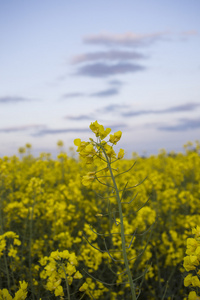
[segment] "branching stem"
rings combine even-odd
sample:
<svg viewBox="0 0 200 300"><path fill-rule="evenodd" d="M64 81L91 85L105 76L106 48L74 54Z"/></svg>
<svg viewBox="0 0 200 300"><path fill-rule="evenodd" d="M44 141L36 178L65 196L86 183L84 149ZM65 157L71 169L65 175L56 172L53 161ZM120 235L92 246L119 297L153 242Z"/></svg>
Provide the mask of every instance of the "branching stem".
<svg viewBox="0 0 200 300"><path fill-rule="evenodd" d="M111 176L115 192L116 192L116 198L118 205L119 215L120 219L121 237L122 247L123 257L128 278L130 286L132 298L132 300L136 300L135 286L134 286L132 277L131 272L129 266L128 259L126 251L125 233L123 219L123 215L121 201L118 188L113 173L110 163L109 157L108 157L106 152L104 148L101 144L99 144L105 156L107 163L108 168Z"/></svg>

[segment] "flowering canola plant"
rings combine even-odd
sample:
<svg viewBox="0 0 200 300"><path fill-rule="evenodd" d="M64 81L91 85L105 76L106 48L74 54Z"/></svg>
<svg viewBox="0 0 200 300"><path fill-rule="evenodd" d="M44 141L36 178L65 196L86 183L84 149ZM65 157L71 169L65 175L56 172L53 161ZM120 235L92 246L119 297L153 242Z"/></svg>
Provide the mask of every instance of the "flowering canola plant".
<svg viewBox="0 0 200 300"><path fill-rule="evenodd" d="M113 193L115 193L116 199L118 206L119 220L117 225L120 224L120 231L122 251L123 255L122 254L125 267L125 273L127 274L131 292L131 299L136 300L136 292L135 287L133 283L132 275L130 270L128 257L126 247L124 219L122 208L122 195L120 198L120 193L113 172L114 170L111 165L118 160L122 158L124 154L124 150L120 149L117 159L116 158L116 154L113 148L113 144L115 146L120 139L122 135L121 130L113 134L115 135L110 134L109 142L103 141L111 131L110 127L104 130L103 125L98 124L97 120L94 123L91 123L90 128L95 134L97 139L97 142L90 138L90 142L83 142L82 143L80 139L76 139L74 142L77 147L78 145L78 151L83 158L90 164L95 160L99 160L101 164L100 170L93 172L89 172L83 179L82 183L87 186L89 184L95 179L96 179L102 184L113 189ZM110 177L111 183L104 183L98 180L103 176L97 177L96 174L103 171L109 171L109 175L105 177ZM111 258L111 255L107 249L107 252ZM112 215L115 217L115 214ZM102 166L105 165L105 167Z"/></svg>

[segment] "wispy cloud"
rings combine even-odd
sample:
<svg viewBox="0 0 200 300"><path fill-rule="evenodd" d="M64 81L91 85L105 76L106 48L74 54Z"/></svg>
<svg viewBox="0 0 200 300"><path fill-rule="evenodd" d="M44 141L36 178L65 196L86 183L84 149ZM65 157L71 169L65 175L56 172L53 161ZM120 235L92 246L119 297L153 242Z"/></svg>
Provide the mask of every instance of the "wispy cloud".
<svg viewBox="0 0 200 300"><path fill-rule="evenodd" d="M124 123L112 123L108 124L107 125L105 124L104 128L111 128L112 130L112 132L119 130L123 130L121 129L126 130L124 129L128 128L128 125Z"/></svg>
<svg viewBox="0 0 200 300"><path fill-rule="evenodd" d="M119 80L112 80L108 82L110 85L115 86L121 86L125 83L123 81Z"/></svg>
<svg viewBox="0 0 200 300"><path fill-rule="evenodd" d="M194 30L190 30L182 32L179 34L183 37L187 37L185 38L198 35L198 31Z"/></svg>
<svg viewBox="0 0 200 300"><path fill-rule="evenodd" d="M119 94L119 88L113 87L114 88L110 88L103 90L92 93L87 93L89 94L85 93L72 93L64 94L62 97L62 99L78 98L81 97L109 97Z"/></svg>
<svg viewBox="0 0 200 300"><path fill-rule="evenodd" d="M122 105L116 104L113 104L109 105L97 110L96 112L99 113L103 113L118 112L122 113L120 112L124 109L130 109L130 105L124 105L126 104Z"/></svg>
<svg viewBox="0 0 200 300"><path fill-rule="evenodd" d="M3 104L16 103L23 102L27 102L31 100L28 99L23 97L15 96L2 96L4 97L0 97L0 105L1 103Z"/></svg>
<svg viewBox="0 0 200 300"><path fill-rule="evenodd" d="M38 136L53 135L67 133L72 133L83 132L87 132L88 130L88 128L61 128L59 129L46 129L40 130L33 134L33 136Z"/></svg>
<svg viewBox="0 0 200 300"><path fill-rule="evenodd" d="M47 127L44 125L36 125L32 124L34 125L30 125L16 126L10 127L0 128L0 132L5 133L16 132L25 131L36 130L41 129Z"/></svg>
<svg viewBox="0 0 200 300"><path fill-rule="evenodd" d="M132 73L145 70L145 67L142 66L137 64L125 63L110 64L110 65L103 63L96 63L94 64L90 64L80 67L77 72L76 75L81 75L93 77L109 77L109 76L121 74Z"/></svg>
<svg viewBox="0 0 200 300"><path fill-rule="evenodd" d="M91 61L96 61L101 60L106 61L119 61L123 60L124 61L131 60L135 60L142 59L146 58L146 56L140 53L127 51L121 51L114 50L110 51L106 51L108 52L102 51L98 52L88 53L80 55L74 56L71 61L72 64L76 64Z"/></svg>
<svg viewBox="0 0 200 300"><path fill-rule="evenodd" d="M170 107L165 109L157 110L143 110L123 112L120 114L124 117L128 117L144 115L151 114L162 114L171 113L182 112L193 111L199 107L200 105L200 103L186 103L186 104Z"/></svg>
<svg viewBox="0 0 200 300"><path fill-rule="evenodd" d="M132 32L127 32L129 33L119 34L112 34L106 33L88 36L83 39L84 43L91 44L107 46L116 46L131 47L146 46L166 37L169 33L167 32L157 32L149 34L136 34Z"/></svg>
<svg viewBox="0 0 200 300"><path fill-rule="evenodd" d="M196 119L190 119L184 118L179 120L178 124L174 125L158 126L157 129L161 131L183 131L199 129L200 127L200 117Z"/></svg>
<svg viewBox="0 0 200 300"><path fill-rule="evenodd" d="M78 121L91 120L91 115L80 115L76 116L65 116L64 119L66 119L74 121Z"/></svg>
<svg viewBox="0 0 200 300"><path fill-rule="evenodd" d="M116 88L111 88L109 89L108 89L94 93L90 94L90 97L107 97L114 96L118 94L119 94L119 90Z"/></svg>
<svg viewBox="0 0 200 300"><path fill-rule="evenodd" d="M71 98L83 97L86 95L83 93L73 92L75 93L67 93L62 96L62 98L68 98L66 99Z"/></svg>

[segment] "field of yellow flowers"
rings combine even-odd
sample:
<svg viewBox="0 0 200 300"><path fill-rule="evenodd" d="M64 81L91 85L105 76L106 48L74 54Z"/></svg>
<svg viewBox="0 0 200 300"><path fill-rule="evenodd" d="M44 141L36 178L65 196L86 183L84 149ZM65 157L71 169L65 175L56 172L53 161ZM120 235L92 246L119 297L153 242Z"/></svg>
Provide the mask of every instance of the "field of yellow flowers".
<svg viewBox="0 0 200 300"><path fill-rule="evenodd" d="M124 265L124 254L122 250L121 223L120 214L116 199L116 191L112 184L109 169L113 173L121 201L126 252L136 298L143 299L198 299L200 283L199 263L200 259L200 192L200 143L186 145L184 153L166 153L163 149L157 156L143 157L134 154L132 159L123 159L124 153L122 149L116 155L114 148L121 136L121 132L108 136L111 145L104 141L111 131L99 127L98 123L93 123L92 130L99 139L96 145L94 136L86 143L76 138L75 143L81 158L76 159L61 151L56 160L44 152L37 159L30 154L30 145L27 145L26 152L21 150L21 158L15 156L0 158L0 300L20 299L132 299L127 269ZM110 164L105 159L104 153L107 153ZM104 130L98 134L96 129ZM61 147L63 142L57 143Z"/></svg>

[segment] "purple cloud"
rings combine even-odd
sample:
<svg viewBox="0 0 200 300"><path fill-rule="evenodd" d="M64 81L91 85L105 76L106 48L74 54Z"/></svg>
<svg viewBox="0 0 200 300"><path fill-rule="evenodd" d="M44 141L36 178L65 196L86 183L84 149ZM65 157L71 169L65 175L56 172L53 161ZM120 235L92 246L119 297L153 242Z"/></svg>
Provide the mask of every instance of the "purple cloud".
<svg viewBox="0 0 200 300"><path fill-rule="evenodd" d="M68 119L74 121L78 121L91 120L91 116L89 115L81 115L77 116L68 116L64 117L64 119Z"/></svg>
<svg viewBox="0 0 200 300"><path fill-rule="evenodd" d="M97 110L97 113L102 113L117 112L121 112L121 110L126 109L131 107L128 105L111 104L112 105L109 105Z"/></svg>
<svg viewBox="0 0 200 300"><path fill-rule="evenodd" d="M73 92L75 93L67 93L63 95L63 98L68 98L66 99L71 98L83 97L86 95L83 93Z"/></svg>
<svg viewBox="0 0 200 300"><path fill-rule="evenodd" d="M129 63L130 64L121 63L109 65L102 63L97 63L95 64L91 64L80 67L77 72L76 75L81 75L93 77L107 77L119 74L123 74L132 73L145 70L145 67L141 66L137 64L133 64Z"/></svg>
<svg viewBox="0 0 200 300"><path fill-rule="evenodd" d="M5 97L0 97L0 103L6 104L13 103L26 102L31 101L27 99L22 97L16 96L3 96Z"/></svg>
<svg viewBox="0 0 200 300"><path fill-rule="evenodd" d="M80 55L74 56L72 59L72 64L76 64L84 62L101 60L105 61L106 60L110 61L117 60L136 60L146 58L143 54L135 52L125 51L120 51L112 50L114 51L102 52L104 51L100 52L88 53Z"/></svg>
<svg viewBox="0 0 200 300"><path fill-rule="evenodd" d="M67 133L71 133L86 132L88 131L88 128L62 128L60 129L48 129L40 130L32 135L35 136L40 136L51 135Z"/></svg>
<svg viewBox="0 0 200 300"><path fill-rule="evenodd" d="M157 127L158 130L163 131L181 131L192 130L199 129L200 127L200 118L194 119L188 119L184 118L186 119L180 119L178 124L171 126L161 126Z"/></svg>
<svg viewBox="0 0 200 300"><path fill-rule="evenodd" d="M5 133L16 132L25 131L39 129L47 127L44 125L24 125L22 126L17 126L2 128L0 128L0 132Z"/></svg>
<svg viewBox="0 0 200 300"><path fill-rule="evenodd" d="M119 94L119 90L115 88L112 88L108 89L98 92L90 94L90 97L108 97L113 96Z"/></svg>
<svg viewBox="0 0 200 300"><path fill-rule="evenodd" d="M158 110L142 110L130 111L122 113L121 114L122 116L127 117L137 116L151 114L162 114L169 113L182 112L193 111L199 107L200 105L200 103L187 103L185 104L176 106L167 108L166 109Z"/></svg>
<svg viewBox="0 0 200 300"><path fill-rule="evenodd" d="M130 32L129 33L121 34L115 34L117 35L111 34L106 34L108 33L89 36L84 38L84 42L88 44L102 45L107 46L116 46L131 47L146 46L151 44L159 40L164 38L168 33L166 32L159 32L148 34L137 34Z"/></svg>

